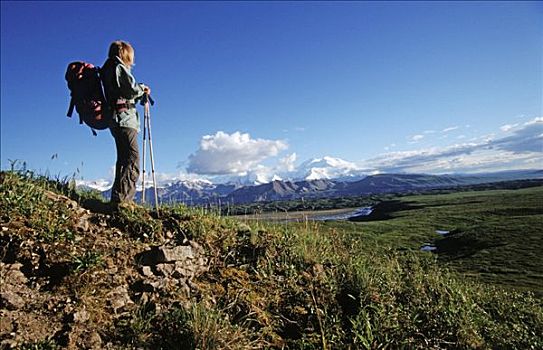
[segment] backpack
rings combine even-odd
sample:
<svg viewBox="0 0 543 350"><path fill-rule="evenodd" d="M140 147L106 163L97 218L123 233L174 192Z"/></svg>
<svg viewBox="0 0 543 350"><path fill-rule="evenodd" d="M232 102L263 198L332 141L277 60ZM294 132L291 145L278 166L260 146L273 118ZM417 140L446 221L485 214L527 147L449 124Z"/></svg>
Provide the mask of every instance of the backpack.
<svg viewBox="0 0 543 350"><path fill-rule="evenodd" d="M71 97L70 105L66 116L71 117L73 113L74 107L79 115L81 124L85 123L90 127L94 135L97 135L95 130L102 130L108 128L110 119L112 118L112 109L107 102L103 90L100 75L100 68L88 63L80 61L76 61L69 64L66 71L65 77Z"/></svg>

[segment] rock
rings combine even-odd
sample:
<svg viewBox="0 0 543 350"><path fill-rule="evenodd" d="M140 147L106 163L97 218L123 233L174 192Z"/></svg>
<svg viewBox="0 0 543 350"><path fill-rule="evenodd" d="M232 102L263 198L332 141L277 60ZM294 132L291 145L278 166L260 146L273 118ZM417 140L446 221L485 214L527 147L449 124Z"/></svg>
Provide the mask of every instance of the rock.
<svg viewBox="0 0 543 350"><path fill-rule="evenodd" d="M197 261L197 265L199 266L201 271L207 271L207 259L200 257Z"/></svg>
<svg viewBox="0 0 543 350"><path fill-rule="evenodd" d="M162 279L149 283L153 288L154 290L158 290L163 289L165 288L167 284L167 280L165 279Z"/></svg>
<svg viewBox="0 0 543 350"><path fill-rule="evenodd" d="M192 273L195 271L196 271L197 266L195 266L193 261L183 262L178 261L178 262L175 263L175 269L178 270L184 270L188 272L188 273Z"/></svg>
<svg viewBox="0 0 543 350"><path fill-rule="evenodd" d="M46 197L52 201L56 202L60 202L60 201L64 202L69 209L75 209L79 207L78 203L75 201L64 195L59 194L49 191L45 191L44 193L45 197Z"/></svg>
<svg viewBox="0 0 543 350"><path fill-rule="evenodd" d="M157 258L158 258L158 263L163 262L170 262L181 261L194 258L193 252L191 246L178 246L171 248L160 247Z"/></svg>
<svg viewBox="0 0 543 350"><path fill-rule="evenodd" d="M141 272L144 276L149 277L151 277L155 275L153 273L150 266L144 266L141 268Z"/></svg>
<svg viewBox="0 0 543 350"><path fill-rule="evenodd" d="M0 307L4 308L8 310L16 310L22 308L25 304L25 300L15 292L10 290L9 290L4 291L3 289L1 293L0 291Z"/></svg>
<svg viewBox="0 0 543 350"><path fill-rule="evenodd" d="M115 313L118 310L122 309L129 305L133 304L133 302L130 298L126 286L119 286L108 293L109 301L111 307L112 307Z"/></svg>
<svg viewBox="0 0 543 350"><path fill-rule="evenodd" d="M172 264L157 264L156 267L157 272L161 275L164 276L169 276L175 271L176 267L176 265Z"/></svg>
<svg viewBox="0 0 543 350"><path fill-rule="evenodd" d="M90 317L88 312L85 310L81 310L76 312L73 314L73 321L77 323L82 323L89 320Z"/></svg>
<svg viewBox="0 0 543 350"><path fill-rule="evenodd" d="M186 294L190 296L190 288L187 281L180 279L179 282L179 288L185 292Z"/></svg>
<svg viewBox="0 0 543 350"><path fill-rule="evenodd" d="M197 253L202 254L204 253L204 249L201 245L194 241L190 241L189 244Z"/></svg>
<svg viewBox="0 0 543 350"><path fill-rule="evenodd" d="M19 270L23 265L19 263L9 264L0 263L0 307L10 310L17 310L23 308L26 303L24 297L28 292L29 290L26 284L28 280L24 274Z"/></svg>
<svg viewBox="0 0 543 350"><path fill-rule="evenodd" d="M153 266L162 263L168 263L177 261L181 261L195 258L191 246L177 246L172 248L168 248L163 246L157 247L156 246L148 250L140 253L138 259L142 265L149 265Z"/></svg>
<svg viewBox="0 0 543 350"><path fill-rule="evenodd" d="M0 280L2 284L8 283L14 285L21 284L25 284L29 281L24 274L19 270L23 265L19 263L9 264L0 263L0 276L1 276Z"/></svg>
<svg viewBox="0 0 543 350"><path fill-rule="evenodd" d="M169 280L166 278L160 278L149 281L150 280L139 280L134 283L131 285L131 289L137 293L150 293L163 289L167 286Z"/></svg>
<svg viewBox="0 0 543 350"><path fill-rule="evenodd" d="M182 267L176 267L174 273L173 271L172 277L176 278L177 279L181 279L185 278L186 279L191 278L193 277L193 273Z"/></svg>

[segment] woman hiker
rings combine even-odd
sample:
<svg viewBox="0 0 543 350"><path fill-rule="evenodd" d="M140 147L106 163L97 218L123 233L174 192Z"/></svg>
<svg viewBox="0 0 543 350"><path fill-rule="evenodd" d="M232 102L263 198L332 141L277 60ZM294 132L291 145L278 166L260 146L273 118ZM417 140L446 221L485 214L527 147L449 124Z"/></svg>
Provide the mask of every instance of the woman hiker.
<svg viewBox="0 0 543 350"><path fill-rule="evenodd" d="M134 64L134 48L126 41L114 41L110 45L108 57L102 68L101 75L106 99L113 109L113 114L110 125L110 130L115 140L117 155L115 171L115 178L111 194L111 203L114 210L122 203L132 203L136 192L136 183L140 174L139 163L139 148L137 138L140 127L140 119L136 107L136 100L140 98L145 94L149 95L151 91L149 87L138 83L132 74L131 69Z"/></svg>

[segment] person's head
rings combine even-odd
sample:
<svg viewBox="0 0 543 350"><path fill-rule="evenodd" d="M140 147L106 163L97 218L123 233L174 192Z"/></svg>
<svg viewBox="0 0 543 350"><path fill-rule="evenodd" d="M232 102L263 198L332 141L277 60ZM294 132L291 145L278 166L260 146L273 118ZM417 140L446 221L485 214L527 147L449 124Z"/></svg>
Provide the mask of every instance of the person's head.
<svg viewBox="0 0 543 350"><path fill-rule="evenodd" d="M134 65L134 50L132 46L127 42L118 40L111 43L109 50L108 57L111 58L119 57L126 66L130 67Z"/></svg>

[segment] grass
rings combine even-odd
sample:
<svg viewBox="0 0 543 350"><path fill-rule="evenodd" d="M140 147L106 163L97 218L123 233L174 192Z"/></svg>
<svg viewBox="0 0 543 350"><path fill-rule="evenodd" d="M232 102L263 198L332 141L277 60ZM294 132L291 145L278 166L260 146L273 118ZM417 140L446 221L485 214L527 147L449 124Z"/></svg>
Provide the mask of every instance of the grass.
<svg viewBox="0 0 543 350"><path fill-rule="evenodd" d="M46 241L65 240L72 240L74 237L74 232L69 228L69 223L75 219L75 214L72 212L61 203L53 200L47 196L47 188L49 188L49 182L40 177L35 177L31 174L24 174L22 177L25 181L21 181L21 175L11 172L1 173L1 191L2 199L0 206L3 221L8 221L13 217L22 217L26 219L26 225L38 234L40 240Z"/></svg>
<svg viewBox="0 0 543 350"><path fill-rule="evenodd" d="M330 229L339 230L360 244L373 249L383 248L417 250L425 243L435 243L440 263L465 276L509 288L530 290L539 294L543 289L543 258L539 251L543 244L543 186L523 189L456 193L452 194L413 196L399 198L405 209L389 213L390 219L365 222L330 222L323 224ZM437 230L451 231L450 235L443 237L435 232Z"/></svg>
<svg viewBox="0 0 543 350"><path fill-rule="evenodd" d="M78 272L85 271L95 267L99 267L103 265L103 258L101 254L97 252L91 251L87 251L81 256L74 256L73 261L73 271Z"/></svg>
<svg viewBox="0 0 543 350"><path fill-rule="evenodd" d="M45 194L49 185L12 172L1 174L0 192L1 224L9 229L1 234L2 248L12 253L3 255L2 262L30 264L30 253L39 247L46 270L33 277L46 280L55 266L72 266L47 289L34 291L48 300L72 300L75 306L89 311L89 321L77 326L99 332L103 345L110 343L114 348L199 349L367 349L390 348L436 349L440 348L519 349L543 347L543 300L533 292L539 288L537 274L542 264L536 255L521 257L515 246L528 241L535 246L522 251L529 252L540 247L542 188L401 197L399 210L383 213L390 219L381 221L320 223L316 222L288 223L246 222L179 205L161 208L160 215L141 207L124 210L107 218L96 214L89 233L81 234L74 229L75 214L67 201L53 202ZM191 239L204 247L209 264L207 272L193 281L194 286L189 297L175 287L137 296L133 288L141 278L135 257L150 245L162 244L166 238L177 245ZM65 322L64 307L49 309L37 295L26 310L28 318L34 313L48 316L52 323ZM108 308L109 292L124 286L135 302L131 308L119 313ZM496 280L487 278L481 268L483 261L493 268L509 268L508 273L496 274ZM437 255L419 252L423 242L434 242L440 249ZM66 345L52 342L53 335L31 345L46 349L52 343L63 349ZM57 230L45 236L35 223L41 220ZM67 215L64 221L49 222L50 212ZM452 230L454 235L442 237L435 233L436 229ZM505 275L514 278L520 288L507 281ZM465 274L476 275L472 280L464 278ZM61 232L74 232L71 239ZM72 324L64 324L63 329L71 329ZM28 213L31 219L21 221Z"/></svg>

